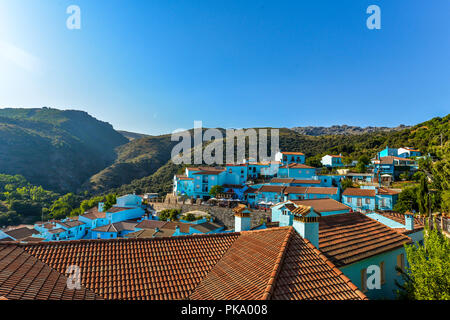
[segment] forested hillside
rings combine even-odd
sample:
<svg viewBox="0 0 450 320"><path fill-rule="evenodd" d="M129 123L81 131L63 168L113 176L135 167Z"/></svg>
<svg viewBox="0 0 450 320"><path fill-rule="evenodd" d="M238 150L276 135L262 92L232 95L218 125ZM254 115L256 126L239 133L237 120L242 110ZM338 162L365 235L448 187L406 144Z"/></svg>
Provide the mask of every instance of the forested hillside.
<svg viewBox="0 0 450 320"><path fill-rule="evenodd" d="M115 148L129 141L125 137L113 129L110 124L97 120L85 112L70 110L65 111L47 108L37 109L8 109L0 109L0 173L15 175L21 173L31 184L40 185L47 189L59 192L75 191L91 176L112 163L116 157Z"/></svg>

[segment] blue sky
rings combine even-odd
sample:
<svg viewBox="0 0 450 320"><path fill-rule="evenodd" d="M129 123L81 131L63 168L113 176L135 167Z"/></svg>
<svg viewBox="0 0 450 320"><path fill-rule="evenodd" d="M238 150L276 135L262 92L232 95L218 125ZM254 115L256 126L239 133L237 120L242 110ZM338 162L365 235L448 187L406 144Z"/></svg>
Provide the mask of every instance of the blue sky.
<svg viewBox="0 0 450 320"><path fill-rule="evenodd" d="M450 0L397 0L381 1L348 0L336 1L217 1L33 0L0 0L0 107L49 107L84 110L119 129L152 134L169 133L178 128L192 128L195 119L203 121L204 127L239 127L271 126L275 127L347 125L372 126L395 126L399 124L413 124L450 113ZM73 3L81 7L81 30L66 29L66 8ZM366 28L367 8L371 3L381 7L381 30L370 30Z"/></svg>

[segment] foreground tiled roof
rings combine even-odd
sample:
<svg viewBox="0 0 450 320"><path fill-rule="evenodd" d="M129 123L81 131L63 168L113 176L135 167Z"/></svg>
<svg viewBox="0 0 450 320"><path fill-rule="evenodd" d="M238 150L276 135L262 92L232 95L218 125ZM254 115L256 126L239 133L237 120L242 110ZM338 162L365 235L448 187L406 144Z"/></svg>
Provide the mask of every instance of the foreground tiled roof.
<svg viewBox="0 0 450 320"><path fill-rule="evenodd" d="M363 214L354 212L327 216L322 217L319 221L319 245L320 251L339 267L340 266L347 265L366 258L401 247L406 243L411 243L411 238L397 232L381 223L367 217Z"/></svg>
<svg viewBox="0 0 450 320"><path fill-rule="evenodd" d="M69 265L78 265L81 269L81 283L83 287L106 299L311 299L364 299L365 297L338 269L307 241L302 239L292 227L279 227L261 230L236 233L144 239L83 240L60 242L49 242L34 244L0 244L0 254L5 248L18 251L56 270L59 274L63 274ZM5 291L13 293L15 289L7 281L0 291L0 296L6 296ZM10 267L9 274L13 276L21 274L20 264ZM20 293L12 296L12 299L21 299ZM33 273L33 277L46 281L40 278L38 273Z"/></svg>
<svg viewBox="0 0 450 320"><path fill-rule="evenodd" d="M58 272L27 252L21 247L14 244L0 244L0 297L10 300L85 300L103 299L100 296L82 286L79 290L70 290L67 286L67 278L64 274L65 270Z"/></svg>

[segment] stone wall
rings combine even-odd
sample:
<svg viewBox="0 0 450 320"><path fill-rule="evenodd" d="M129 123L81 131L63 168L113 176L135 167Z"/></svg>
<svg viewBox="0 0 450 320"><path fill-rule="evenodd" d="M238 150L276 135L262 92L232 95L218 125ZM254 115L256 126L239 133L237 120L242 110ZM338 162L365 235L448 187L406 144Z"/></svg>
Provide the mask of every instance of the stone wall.
<svg viewBox="0 0 450 320"><path fill-rule="evenodd" d="M214 218L214 222L224 225L230 229L234 229L234 215L231 208L227 208L215 206L202 205L196 204L190 204L170 203L152 202L148 204L153 207L153 209L158 211L166 209L181 209L183 214L190 211L200 210L201 211L207 212ZM261 224L261 219L267 222L267 218L271 216L271 212L269 209L267 212L263 211L257 211L253 210L251 221L253 227Z"/></svg>

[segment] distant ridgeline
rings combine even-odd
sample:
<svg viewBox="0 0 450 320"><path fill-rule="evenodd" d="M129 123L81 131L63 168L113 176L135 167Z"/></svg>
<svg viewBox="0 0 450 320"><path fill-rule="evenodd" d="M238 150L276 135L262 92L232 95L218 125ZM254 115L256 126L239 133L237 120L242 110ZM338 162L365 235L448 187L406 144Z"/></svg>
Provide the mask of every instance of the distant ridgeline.
<svg viewBox="0 0 450 320"><path fill-rule="evenodd" d="M136 192L157 192L161 194L172 191L173 175L183 169L183 165L175 165L170 161L172 148L179 142L171 142L171 135L150 136L126 132L120 133L114 130L110 124L100 121L81 111L63 111L55 109L44 108L40 109L0 109L0 173L13 174L21 174L34 185L41 185L46 189L63 193L87 191L90 195L117 192L121 194ZM281 150L304 152L307 158L306 165L319 166L321 157L326 154L342 154L344 160L358 159L363 154L371 158L386 146L393 147L413 146L424 152L434 154L442 142L448 141L448 132L449 114L443 118L436 118L412 127L400 126L396 128L363 128L344 126L336 126L329 128L281 128L279 145Z"/></svg>

